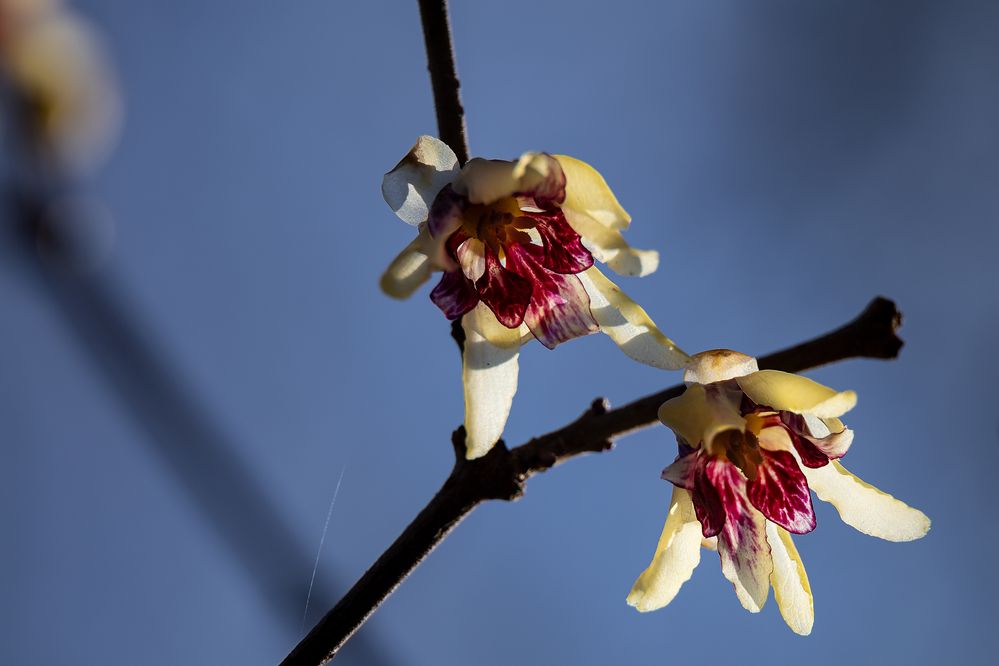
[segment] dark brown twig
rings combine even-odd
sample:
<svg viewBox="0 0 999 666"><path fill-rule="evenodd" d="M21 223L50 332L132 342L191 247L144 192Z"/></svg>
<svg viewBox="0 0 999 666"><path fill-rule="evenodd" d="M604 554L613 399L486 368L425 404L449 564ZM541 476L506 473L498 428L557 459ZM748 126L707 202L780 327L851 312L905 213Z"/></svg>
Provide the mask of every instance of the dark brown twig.
<svg viewBox="0 0 999 666"><path fill-rule="evenodd" d="M457 460L451 473L439 491L401 535L283 662L282 666L314 666L329 661L375 610L458 523L479 504L488 500L514 500L521 496L527 479L569 459L587 453L609 450L618 437L655 423L659 404L684 392L680 384L612 410L604 399L597 399L584 414L570 424L510 450L500 441L485 457L472 461L464 460L464 431L460 427L452 436ZM895 334L902 318L892 301L878 297L852 322L823 336L758 359L760 367L795 372L851 358L895 359L903 343Z"/></svg>
<svg viewBox="0 0 999 666"><path fill-rule="evenodd" d="M467 140L464 113L460 97L460 83L457 76L447 4L446 0L419 0L419 4L435 106L440 139L451 147L458 159L459 165L463 165L469 160L469 149Z"/></svg>

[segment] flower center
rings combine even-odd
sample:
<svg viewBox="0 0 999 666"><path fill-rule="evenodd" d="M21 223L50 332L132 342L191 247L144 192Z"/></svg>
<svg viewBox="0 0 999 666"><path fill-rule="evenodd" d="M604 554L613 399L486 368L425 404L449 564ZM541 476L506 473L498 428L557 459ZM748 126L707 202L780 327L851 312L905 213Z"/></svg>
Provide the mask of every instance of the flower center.
<svg viewBox="0 0 999 666"><path fill-rule="evenodd" d="M462 229L468 236L482 241L498 253L503 246L512 243L531 243L531 237L524 230L534 228L535 222L523 213L515 197L505 197L491 204L472 204L464 211Z"/></svg>
<svg viewBox="0 0 999 666"><path fill-rule="evenodd" d="M780 416L775 412L751 412L742 415L745 421L745 431L730 430L718 435L712 445L714 455L726 458L740 469L748 480L753 481L758 477L758 466L764 461L760 452L759 437L762 431L767 428L781 425Z"/></svg>

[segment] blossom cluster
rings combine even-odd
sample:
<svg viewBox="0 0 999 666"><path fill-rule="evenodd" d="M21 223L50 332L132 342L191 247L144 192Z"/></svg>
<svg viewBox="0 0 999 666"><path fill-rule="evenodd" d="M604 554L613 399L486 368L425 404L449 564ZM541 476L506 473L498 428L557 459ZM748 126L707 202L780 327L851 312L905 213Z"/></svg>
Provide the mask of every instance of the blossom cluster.
<svg viewBox="0 0 999 666"><path fill-rule="evenodd" d="M632 220L596 169L570 156L530 152L513 161L474 159L462 166L448 145L424 135L383 180L383 197L399 217L417 229L417 236L392 262L380 281L386 294L406 299L436 271L442 274L429 297L448 319L460 320L465 336L462 355L467 458L484 457L502 435L517 387L519 347L535 338L550 350L571 339L602 331L630 358L663 370L684 370L685 393L661 406L659 419L676 434L679 455L661 474L674 486L666 523L649 567L637 578L627 602L642 612L667 606L698 565L702 547L718 551L723 575L731 582L742 605L752 613L761 610L772 588L783 618L795 633L810 634L814 616L811 588L790 534L804 534L816 528L811 493L832 504L846 523L867 534L893 541L909 541L926 535L931 521L922 513L853 476L839 463L855 437L839 418L857 403L854 391L838 392L799 375L759 369L754 358L729 350L713 350L689 356L663 334L646 312L605 275L598 263L621 275L646 276L658 268L657 252L632 248L622 236Z"/></svg>

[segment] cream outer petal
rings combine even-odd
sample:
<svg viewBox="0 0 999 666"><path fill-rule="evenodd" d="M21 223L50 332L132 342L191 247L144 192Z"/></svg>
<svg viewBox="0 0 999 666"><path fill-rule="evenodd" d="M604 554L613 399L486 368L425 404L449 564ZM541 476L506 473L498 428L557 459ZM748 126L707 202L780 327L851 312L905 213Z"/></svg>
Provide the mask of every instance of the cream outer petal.
<svg viewBox="0 0 999 666"><path fill-rule="evenodd" d="M495 346L505 348L518 347L531 340L533 336L526 324L522 324L519 328L511 329L504 326L498 321L493 313L481 300L473 310L464 316L463 321L464 326L473 328L478 334Z"/></svg>
<svg viewBox="0 0 999 666"><path fill-rule="evenodd" d="M462 318L465 335L462 372L465 406L466 458L470 460L484 456L501 437L511 409L513 398L517 389L519 344L502 347L494 345L481 334L475 325L475 310Z"/></svg>
<svg viewBox="0 0 999 666"><path fill-rule="evenodd" d="M578 275L590 298L590 309L601 330L611 338L626 355L644 364L667 370L676 370L684 367L689 358L675 343L664 335L641 307L627 296L594 265Z"/></svg>
<svg viewBox="0 0 999 666"><path fill-rule="evenodd" d="M758 371L758 366L755 358L741 353L726 349L715 349L694 354L689 360L684 373L683 379L685 383L690 384L696 383L707 384L723 381Z"/></svg>
<svg viewBox="0 0 999 666"><path fill-rule="evenodd" d="M692 575L700 560L700 551L702 540L701 532L688 491L674 486L668 515L651 564L637 579L627 599L627 603L642 612L652 611L665 606L671 602L682 586Z"/></svg>
<svg viewBox="0 0 999 666"><path fill-rule="evenodd" d="M428 235L425 228L390 264L381 278L380 283L383 292L394 298L401 299L407 298L421 285L429 279L432 271L432 264L425 251Z"/></svg>
<svg viewBox="0 0 999 666"><path fill-rule="evenodd" d="M448 146L434 137L422 135L408 153L392 170L385 174L382 184L382 191L385 201L400 218L409 224L416 226L427 220L430 207L440 190L453 181L459 172L456 155Z"/></svg>
<svg viewBox="0 0 999 666"><path fill-rule="evenodd" d="M587 163L567 155L552 155L561 165L566 178L566 199L563 207L582 213L609 229L625 230L631 222L631 216L624 210L600 173Z"/></svg>
<svg viewBox="0 0 999 666"><path fill-rule="evenodd" d="M768 521L766 527L767 539L770 546L773 565L771 580L776 600L782 616L789 627L798 635L810 635L813 626L814 618L813 598L805 569L790 534L779 526Z"/></svg>
<svg viewBox="0 0 999 666"><path fill-rule="evenodd" d="M687 387L683 394L662 404L657 412L661 422L672 430L691 446L696 447L703 442L710 454L712 440L721 433L730 430L744 431L746 424L737 407L723 397L709 396L706 388L699 384L692 384Z"/></svg>
<svg viewBox="0 0 999 666"><path fill-rule="evenodd" d="M471 159L462 169L460 174L455 180L453 185L455 192L466 197L471 204L491 204L516 192L526 192L531 191L547 178L554 165L549 156L542 153L529 152L523 154L516 162L478 158Z"/></svg>
<svg viewBox="0 0 999 666"><path fill-rule="evenodd" d="M890 541L901 542L914 540L923 537L930 529L931 521L924 513L863 481L849 472L837 460L832 460L829 464L820 468L801 467L809 486L819 498L834 505L844 522L863 533Z"/></svg>
<svg viewBox="0 0 999 666"><path fill-rule="evenodd" d="M768 406L778 410L788 411L801 414L808 413L820 418L831 418L840 416L854 407L858 399L854 391L838 392L803 376L775 370L763 370L737 378L739 385L749 398L758 404Z"/></svg>
<svg viewBox="0 0 999 666"><path fill-rule="evenodd" d="M617 273L622 275L642 277L655 272L659 265L659 253L654 250L642 250L631 247L624 238L620 231L602 224L585 213L563 206L563 212L568 223L580 236L584 244L597 260L604 263Z"/></svg>

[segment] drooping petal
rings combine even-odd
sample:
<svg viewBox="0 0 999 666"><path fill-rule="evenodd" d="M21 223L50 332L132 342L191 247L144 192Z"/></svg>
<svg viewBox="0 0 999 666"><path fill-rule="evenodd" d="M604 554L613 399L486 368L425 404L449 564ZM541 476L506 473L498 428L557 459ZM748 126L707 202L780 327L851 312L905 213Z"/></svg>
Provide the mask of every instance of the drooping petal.
<svg viewBox="0 0 999 666"><path fill-rule="evenodd" d="M857 400L856 392L850 391L838 392L800 375L774 370L763 370L738 378L739 385L750 399L759 405L767 406L776 410L793 412L801 414L808 413L820 418L838 417L854 407Z"/></svg>
<svg viewBox="0 0 999 666"><path fill-rule="evenodd" d="M415 226L427 220L431 204L443 187L454 180L459 171L455 154L446 144L433 137L425 135L418 138L417 142L405 157L390 171L383 177L382 188L383 197L393 211L404 221Z"/></svg>
<svg viewBox="0 0 999 666"><path fill-rule="evenodd" d="M590 311L589 297L576 275L561 275L547 270L540 263L543 259L543 250L532 245L512 244L506 248L508 269L530 280L533 286L532 296L523 320L538 340L552 350L560 343L598 331L598 326Z"/></svg>
<svg viewBox="0 0 999 666"><path fill-rule="evenodd" d="M535 227L542 238L544 253L543 264L545 268L557 273L568 274L575 274L585 270L593 265L593 256L583 245L578 234L569 226L561 212L557 211L549 215L535 214L529 215L535 222Z"/></svg>
<svg viewBox="0 0 999 666"><path fill-rule="evenodd" d="M533 287L532 281L515 273L502 266L494 250L486 245L485 250L485 272L475 285L481 299L495 315L499 322L509 328L517 328L522 324L532 297Z"/></svg>
<svg viewBox="0 0 999 666"><path fill-rule="evenodd" d="M457 319L474 308L479 303L479 298L473 284L464 274L461 270L443 272L441 280L435 288L430 292L430 298L442 311L449 320Z"/></svg>
<svg viewBox="0 0 999 666"><path fill-rule="evenodd" d="M709 384L728 380L758 371L758 366L755 358L728 349L715 349L697 353L690 357L686 366L683 379L686 384Z"/></svg>
<svg viewBox="0 0 999 666"><path fill-rule="evenodd" d="M479 333L466 316L462 321L465 334L463 357L463 380L465 403L466 458L470 460L484 456L501 437L512 405L512 401L517 388L519 345L504 347L495 346Z"/></svg>
<svg viewBox="0 0 999 666"><path fill-rule="evenodd" d="M772 523L767 523L766 527L767 539L771 549L773 568L771 579L775 597L782 616L789 627L798 635L810 635L814 620L813 600L809 582L803 564L790 535L787 531Z"/></svg>
<svg viewBox="0 0 999 666"><path fill-rule="evenodd" d="M770 587L769 579L773 566L765 532L766 518L749 503L745 490L745 480L735 465L723 460L712 460L706 464L707 477L718 493L725 508L726 517L724 527L718 535L718 550L721 561L723 575L733 584L738 598L745 609L751 612L759 612L765 603Z"/></svg>
<svg viewBox="0 0 999 666"><path fill-rule="evenodd" d="M627 296L614 284L603 275L597 267L593 266L578 275L590 298L590 309L602 332L608 335L626 355L644 364L663 369L674 370L684 367L689 357L664 335L641 307Z"/></svg>
<svg viewBox="0 0 999 666"><path fill-rule="evenodd" d="M428 236L424 229L391 263L381 278L380 283L382 291L393 298L402 299L408 298L418 287L429 279L432 267L425 249Z"/></svg>
<svg viewBox="0 0 999 666"><path fill-rule="evenodd" d="M816 524L809 488L806 479L793 455L786 451L773 451L763 448L759 448L763 462L757 466L757 477L747 481L747 494L750 501L767 519L794 533L801 534L812 531Z"/></svg>
<svg viewBox="0 0 999 666"><path fill-rule="evenodd" d="M688 492L681 488L674 487L668 515L651 564L638 578L627 598L627 603L642 612L651 611L665 606L671 602L683 584L689 579L700 560L701 532Z"/></svg>
<svg viewBox="0 0 999 666"><path fill-rule="evenodd" d="M819 498L832 504L844 522L865 534L896 542L911 541L922 537L928 532L931 522L925 514L863 481L849 472L837 461L833 460L830 465L817 469L803 469L808 484Z"/></svg>
<svg viewBox="0 0 999 666"><path fill-rule="evenodd" d="M505 197L516 196L527 196L533 198L542 207L561 202L564 197L565 177L558 162L549 155L542 153L526 153L516 162L475 158L468 162L454 182L454 190L474 204L491 204Z"/></svg>
<svg viewBox="0 0 999 666"><path fill-rule="evenodd" d="M567 155L553 155L561 166L566 178L566 195L563 207L584 214L609 229L625 230L631 222L631 217L622 207L600 173L587 163Z"/></svg>
<svg viewBox="0 0 999 666"><path fill-rule="evenodd" d="M710 450L715 437L728 430L745 431L745 421L738 409L738 404L726 398L724 394L710 395L704 385L692 384L686 388L683 394L664 403L659 408L658 415L661 422L692 446L703 445Z"/></svg>
<svg viewBox="0 0 999 666"><path fill-rule="evenodd" d="M659 264L659 253L654 250L642 250L631 247L624 238L620 231L608 227L577 211L565 208L563 212L568 223L581 237L584 244L596 259L606 264L618 274L629 276L645 276L656 271Z"/></svg>

